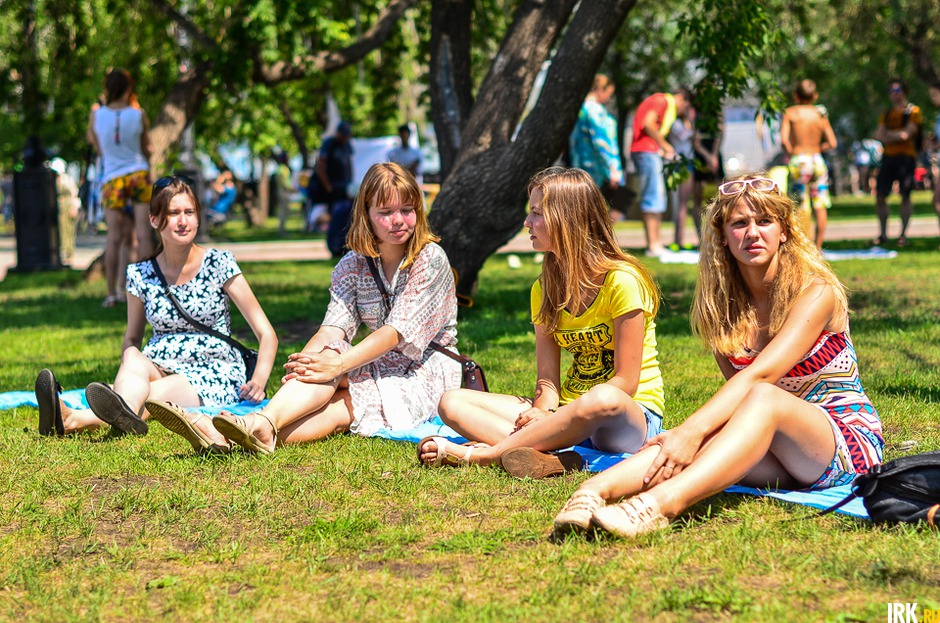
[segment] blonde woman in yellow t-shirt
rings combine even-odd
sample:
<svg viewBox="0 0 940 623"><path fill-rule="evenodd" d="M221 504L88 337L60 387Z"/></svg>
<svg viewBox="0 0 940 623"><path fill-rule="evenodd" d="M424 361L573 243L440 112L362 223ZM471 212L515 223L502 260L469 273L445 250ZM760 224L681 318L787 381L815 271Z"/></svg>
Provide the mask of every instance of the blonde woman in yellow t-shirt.
<svg viewBox="0 0 940 623"><path fill-rule="evenodd" d="M650 274L637 259L622 251L615 240L604 199L589 175L581 169L550 168L536 175L528 185L530 212L525 222L534 250L545 254L541 276L532 289L531 306L536 337L537 381L533 398L495 394L462 389L445 392L438 409L442 419L460 434L478 443L461 446L440 437L429 437L418 443L418 458L426 465L500 464L514 476L540 478L582 468L581 456L574 452L551 453L589 440L597 450L609 452L634 452L661 430L664 403L663 382L658 363L654 320L659 304L659 290ZM563 348L573 355L573 363L563 378L561 372L561 352Z"/></svg>

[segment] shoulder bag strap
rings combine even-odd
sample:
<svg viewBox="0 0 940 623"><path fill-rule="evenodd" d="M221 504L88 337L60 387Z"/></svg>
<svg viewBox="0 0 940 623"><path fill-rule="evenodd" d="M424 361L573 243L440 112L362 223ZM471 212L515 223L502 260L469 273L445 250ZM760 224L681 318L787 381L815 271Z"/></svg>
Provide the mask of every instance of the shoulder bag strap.
<svg viewBox="0 0 940 623"><path fill-rule="evenodd" d="M201 331L225 342L235 348L241 353L245 353L251 351L249 349L233 338L222 333L198 321L185 311L177 299L170 290L167 282L158 264L156 258L152 258L150 262L157 277L163 287L168 298L182 318L195 328Z"/></svg>
<svg viewBox="0 0 940 623"><path fill-rule="evenodd" d="M382 297L385 304L386 314L390 313L391 304L389 295L380 274L375 258L371 257L365 257L366 261L369 267L371 274ZM460 363L464 363L464 357L456 354L434 341L430 341L429 347L443 354Z"/></svg>

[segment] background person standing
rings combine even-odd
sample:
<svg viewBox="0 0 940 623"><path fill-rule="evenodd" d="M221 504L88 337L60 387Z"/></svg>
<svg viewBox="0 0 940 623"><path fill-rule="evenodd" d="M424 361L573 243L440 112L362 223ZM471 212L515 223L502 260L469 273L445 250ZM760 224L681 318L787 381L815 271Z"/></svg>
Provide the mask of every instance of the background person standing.
<svg viewBox="0 0 940 623"><path fill-rule="evenodd" d="M585 170L600 189L606 201L610 204L615 193L624 183L619 136L616 120L606 107L614 92L615 87L606 75L596 74L591 90L584 100L574 127L569 139L569 153L572 166ZM611 209L611 220L620 220L625 217L620 211Z"/></svg>
<svg viewBox="0 0 940 623"><path fill-rule="evenodd" d="M146 114L137 104L132 76L125 70L115 67L105 78L105 103L101 106L94 106L89 115L88 138L101 157L103 168L101 201L108 230L104 260L108 294L102 305L109 308L125 298L118 288L119 276L122 282L126 264L140 257L151 257L154 252L149 214L149 203L151 196L151 183L149 169L150 150L148 132L149 126Z"/></svg>
<svg viewBox="0 0 940 623"><path fill-rule="evenodd" d="M881 115L875 138L884 145L884 153L876 187L876 207L881 234L871 242L876 245L887 244L887 224L889 213L887 197L892 191L894 183L898 182L898 191L901 197L901 231L896 244L903 247L908 244L906 233L912 212L912 205L910 196L913 186L917 152L915 145L915 139L921 130L922 114L920 108L908 101L908 87L902 79L897 78L890 80L888 92L892 104L891 108Z"/></svg>

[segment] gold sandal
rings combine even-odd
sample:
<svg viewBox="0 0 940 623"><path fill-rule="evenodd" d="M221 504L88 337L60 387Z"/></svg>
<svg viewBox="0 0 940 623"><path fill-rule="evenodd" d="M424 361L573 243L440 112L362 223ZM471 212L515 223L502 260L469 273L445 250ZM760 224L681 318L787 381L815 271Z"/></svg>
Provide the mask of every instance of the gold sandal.
<svg viewBox="0 0 940 623"><path fill-rule="evenodd" d="M217 431L233 442L241 446L250 452L255 452L266 455L272 454L277 444L279 430L273 420L261 411L256 412L251 415L263 417L273 427L273 443L269 446L260 441L246 425L244 416L243 418L224 411L212 418L212 422Z"/></svg>

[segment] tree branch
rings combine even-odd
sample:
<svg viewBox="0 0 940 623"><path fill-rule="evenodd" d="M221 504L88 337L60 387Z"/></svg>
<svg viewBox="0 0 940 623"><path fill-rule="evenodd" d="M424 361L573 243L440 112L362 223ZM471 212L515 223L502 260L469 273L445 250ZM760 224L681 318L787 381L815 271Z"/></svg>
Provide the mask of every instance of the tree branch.
<svg viewBox="0 0 940 623"><path fill-rule="evenodd" d="M264 62L257 51L254 54L254 67L253 78L255 82L271 86L282 82L301 79L313 73L328 73L336 71L356 62L383 44L391 34L395 25L407 9L414 4L417 0L391 0L379 16L375 23L359 40L339 50L325 51L303 57L296 57L291 61L280 61L270 65Z"/></svg>
<svg viewBox="0 0 940 623"><path fill-rule="evenodd" d="M151 5L158 10L166 15L179 25L187 34L200 44L212 51L219 51L220 47L216 41L195 24L187 17L168 4L165 0L150 0Z"/></svg>

